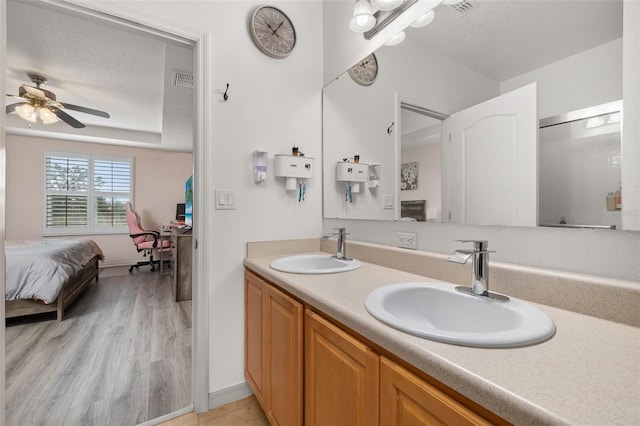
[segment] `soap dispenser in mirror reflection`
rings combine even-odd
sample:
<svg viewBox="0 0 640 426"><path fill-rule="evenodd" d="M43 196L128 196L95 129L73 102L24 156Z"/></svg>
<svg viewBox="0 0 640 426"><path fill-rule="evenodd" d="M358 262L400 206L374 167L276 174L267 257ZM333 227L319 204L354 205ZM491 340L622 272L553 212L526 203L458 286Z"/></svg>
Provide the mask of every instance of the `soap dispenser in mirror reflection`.
<svg viewBox="0 0 640 426"><path fill-rule="evenodd" d="M621 210L622 206L621 195L621 188L619 188L615 193L615 206L616 210Z"/></svg>

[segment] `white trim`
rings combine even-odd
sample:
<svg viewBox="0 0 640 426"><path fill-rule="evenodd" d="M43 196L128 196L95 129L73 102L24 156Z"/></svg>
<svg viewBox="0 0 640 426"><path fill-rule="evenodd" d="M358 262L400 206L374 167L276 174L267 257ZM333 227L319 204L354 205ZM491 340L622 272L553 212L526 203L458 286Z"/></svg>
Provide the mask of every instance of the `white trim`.
<svg viewBox="0 0 640 426"><path fill-rule="evenodd" d="M209 409L214 409L227 404L244 398L254 394L246 382L244 382L213 392L209 394Z"/></svg>
<svg viewBox="0 0 640 426"><path fill-rule="evenodd" d="M0 116L0 225L0 271L6 271L5 258L5 215L6 173L6 113ZM5 424L6 389L5 380L5 326L0 327L0 367L2 371L0 374L0 426ZM0 39L0 64L6 64L6 49L7 50L5 33L6 29L6 1L0 1L0 27L3 31L3 35ZM0 93L6 93L6 66L0 72ZM6 294L5 277L5 273L0 273L0 287L2 294ZM0 307L0 318L5 318L5 305L3 302Z"/></svg>
<svg viewBox="0 0 640 426"><path fill-rule="evenodd" d="M212 274L208 267L210 263L204 260L211 258L209 254L210 250L206 236L212 219L210 215L205 214L205 207L210 204L204 184L212 181L206 164L209 157L209 145L204 142L213 138L209 117L210 93L207 76L214 74L210 54L211 34L205 33L198 38L194 51L195 61L195 116L194 125L194 169L193 242L194 246L192 270L193 289L192 318L193 335L192 342L192 397L196 412L208 411L209 375L209 287L205 284L211 281Z"/></svg>
<svg viewBox="0 0 640 426"><path fill-rule="evenodd" d="M184 408L183 408L168 414L147 421L139 424L136 426L154 426L169 420L179 417L183 415L188 414L194 411L193 406L189 406Z"/></svg>

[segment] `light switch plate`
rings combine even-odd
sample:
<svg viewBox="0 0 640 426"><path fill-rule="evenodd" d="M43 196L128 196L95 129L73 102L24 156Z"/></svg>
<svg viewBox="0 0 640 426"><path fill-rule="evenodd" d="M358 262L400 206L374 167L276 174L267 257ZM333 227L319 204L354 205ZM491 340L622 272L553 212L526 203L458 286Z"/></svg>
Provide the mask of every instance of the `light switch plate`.
<svg viewBox="0 0 640 426"><path fill-rule="evenodd" d="M384 195L383 197L384 205L383 209L393 209L393 195Z"/></svg>
<svg viewBox="0 0 640 426"><path fill-rule="evenodd" d="M231 210L236 209L236 199L234 191L229 189L215 189L215 209L222 210Z"/></svg>

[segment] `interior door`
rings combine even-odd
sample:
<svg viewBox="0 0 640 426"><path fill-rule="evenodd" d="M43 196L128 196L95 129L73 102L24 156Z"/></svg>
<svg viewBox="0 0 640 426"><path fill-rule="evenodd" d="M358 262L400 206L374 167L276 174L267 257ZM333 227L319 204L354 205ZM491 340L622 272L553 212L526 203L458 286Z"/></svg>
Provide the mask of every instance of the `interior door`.
<svg viewBox="0 0 640 426"><path fill-rule="evenodd" d="M443 221L464 224L485 225L536 226L538 214L537 164L538 148L537 87L534 83L456 113L443 122Z"/></svg>

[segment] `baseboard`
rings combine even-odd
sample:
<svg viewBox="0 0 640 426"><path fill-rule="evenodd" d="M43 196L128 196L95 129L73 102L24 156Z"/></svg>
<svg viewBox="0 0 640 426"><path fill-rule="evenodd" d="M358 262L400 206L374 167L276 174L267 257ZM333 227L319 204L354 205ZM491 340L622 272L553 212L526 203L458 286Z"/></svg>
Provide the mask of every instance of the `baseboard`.
<svg viewBox="0 0 640 426"><path fill-rule="evenodd" d="M245 382L213 392L209 393L208 397L210 410L249 396L253 394L250 388L246 382Z"/></svg>
<svg viewBox="0 0 640 426"><path fill-rule="evenodd" d="M189 413L194 412L192 405L176 411L162 416L139 424L136 426L154 426L159 424L173 419Z"/></svg>

